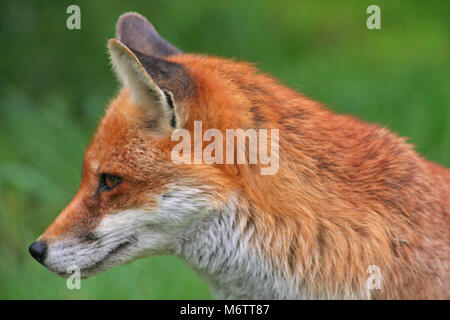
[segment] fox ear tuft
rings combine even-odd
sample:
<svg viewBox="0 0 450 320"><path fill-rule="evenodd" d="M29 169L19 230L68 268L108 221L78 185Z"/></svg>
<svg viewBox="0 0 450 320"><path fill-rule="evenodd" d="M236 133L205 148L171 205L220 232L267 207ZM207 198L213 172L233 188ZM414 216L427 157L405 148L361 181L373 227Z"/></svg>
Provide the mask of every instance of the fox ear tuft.
<svg viewBox="0 0 450 320"><path fill-rule="evenodd" d="M174 63L151 56L144 55L129 48L121 42L115 39L108 40L108 47L114 69L119 78L125 87L130 91L132 100L137 106L144 110L148 118L147 122L157 124L158 129L162 129L167 132L182 125L183 120L181 115L185 113L180 111L180 107L177 101L185 100L190 88L190 79L182 66Z"/></svg>
<svg viewBox="0 0 450 320"><path fill-rule="evenodd" d="M128 47L144 54L151 55L156 57L163 58L168 56L183 53L177 48L169 43L159 35L151 23L144 17L137 13L129 12L122 15L119 19L116 26L116 37Z"/></svg>

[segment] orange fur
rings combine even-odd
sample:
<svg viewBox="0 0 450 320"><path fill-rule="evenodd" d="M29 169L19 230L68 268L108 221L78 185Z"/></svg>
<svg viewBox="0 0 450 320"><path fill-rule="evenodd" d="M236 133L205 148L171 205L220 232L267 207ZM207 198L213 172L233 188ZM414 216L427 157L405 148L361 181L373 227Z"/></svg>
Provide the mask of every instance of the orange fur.
<svg viewBox="0 0 450 320"><path fill-rule="evenodd" d="M249 234L254 245L266 248L264 254L268 261L287 275L307 286L319 297L324 290L343 295L363 290L367 277L367 266L379 265L384 278L383 289L376 292L375 298L392 299L449 298L449 201L450 171L424 160L403 139L376 125L368 124L349 116L334 114L315 102L280 84L247 64L211 57L180 54L167 59L185 66L194 81L195 91L184 104L186 115L184 127L193 131L193 120L202 120L204 130L211 128L220 129L276 128L280 130L280 169L274 176L261 176L257 165L174 165L170 159L170 151L176 143L166 137L142 128L145 118L140 109L134 106L126 89L114 101L103 119L93 142L87 150L80 190L73 201L41 237L48 241L69 232L86 232L104 215L114 210L142 206L151 208L157 205L156 197L172 179L192 177L192 184L214 185L217 191L209 195L220 205L234 189L238 191L241 201L239 205L242 232ZM124 183L111 193L93 199L98 182L98 174L106 170L124 177Z"/></svg>
<svg viewBox="0 0 450 320"><path fill-rule="evenodd" d="M366 270L369 265L380 265L384 278L384 287L377 297L398 299L411 298L449 298L449 200L450 174L448 170L421 159L403 139L378 126L362 122L349 116L337 115L325 110L318 104L282 86L272 79L245 65L213 58L181 56L172 59L187 66L203 89L191 113L193 119L201 119L214 129L263 127L280 129L280 171L274 176L258 176L250 167L239 165L239 174L232 177L234 185L242 192L249 208L248 228L255 228L254 241L270 249L267 254L275 265L280 261L288 273L302 272L301 277L313 288L323 285L331 292L347 292L363 287L368 276Z"/></svg>

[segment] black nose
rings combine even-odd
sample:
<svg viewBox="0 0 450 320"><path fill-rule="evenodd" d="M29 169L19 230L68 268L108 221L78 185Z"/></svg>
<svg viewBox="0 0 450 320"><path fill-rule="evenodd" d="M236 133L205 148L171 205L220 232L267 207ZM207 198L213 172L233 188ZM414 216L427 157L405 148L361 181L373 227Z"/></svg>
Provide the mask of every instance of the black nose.
<svg viewBox="0 0 450 320"><path fill-rule="evenodd" d="M45 242L39 240L30 245L29 250L30 253L39 263L43 263L45 257L47 246Z"/></svg>

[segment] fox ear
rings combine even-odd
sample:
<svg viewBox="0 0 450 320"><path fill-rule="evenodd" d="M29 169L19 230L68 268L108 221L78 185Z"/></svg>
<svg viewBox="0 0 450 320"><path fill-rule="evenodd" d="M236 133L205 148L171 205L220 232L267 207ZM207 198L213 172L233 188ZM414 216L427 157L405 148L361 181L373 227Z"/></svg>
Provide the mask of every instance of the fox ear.
<svg viewBox="0 0 450 320"><path fill-rule="evenodd" d="M109 50L113 66L117 75L125 87L130 91L133 102L139 107L143 109L148 117L147 123L154 124L165 131L183 126L185 112L181 108L182 102L186 100L192 91L192 83L189 75L182 65L174 63L135 51L129 48L121 42L115 39L111 39L108 43Z"/></svg>
<svg viewBox="0 0 450 320"><path fill-rule="evenodd" d="M180 50L168 42L160 36L150 22L144 17L137 13L129 12L122 15L119 19L116 25L116 37L128 47L144 54L162 58L172 55L182 53Z"/></svg>

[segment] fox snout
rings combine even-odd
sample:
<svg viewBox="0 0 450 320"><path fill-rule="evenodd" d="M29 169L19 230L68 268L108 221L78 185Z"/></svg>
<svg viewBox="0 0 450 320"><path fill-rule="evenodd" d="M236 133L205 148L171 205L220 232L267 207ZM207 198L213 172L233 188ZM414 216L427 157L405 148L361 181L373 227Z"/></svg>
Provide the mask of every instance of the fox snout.
<svg viewBox="0 0 450 320"><path fill-rule="evenodd" d="M114 223L105 228L105 224L99 225L93 232L81 234L68 233L55 238L47 239L42 236L36 241L29 246L29 252L34 259L50 270L63 277L69 276L74 266L79 269L83 278L90 276L102 271L111 266L127 262L135 255L135 250L137 247L138 239L133 230L125 226L122 228Z"/></svg>

